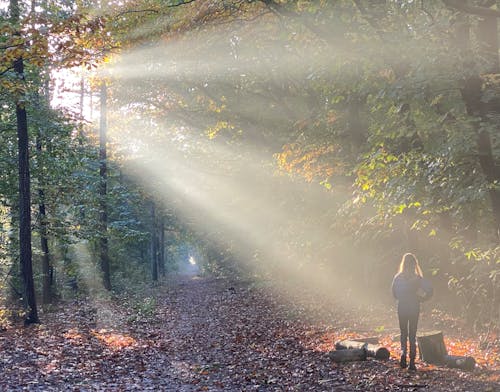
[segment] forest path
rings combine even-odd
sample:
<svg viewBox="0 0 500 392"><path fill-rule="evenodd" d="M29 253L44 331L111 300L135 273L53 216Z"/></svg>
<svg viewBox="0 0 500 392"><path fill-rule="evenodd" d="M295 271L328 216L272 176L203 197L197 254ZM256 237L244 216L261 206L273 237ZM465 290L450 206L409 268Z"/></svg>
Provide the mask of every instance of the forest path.
<svg viewBox="0 0 500 392"><path fill-rule="evenodd" d="M417 364L421 368L414 374L398 368L395 350L390 360L384 362L372 360L336 365L326 355L338 339L367 333L366 325L372 315L349 313L338 304L326 304L314 296L303 293L296 297L255 282L231 282L226 280L183 275L170 280L166 285L154 292L156 300L107 299L81 300L68 304L54 312L43 315L44 324L38 326L10 328L0 333L0 390L67 391L370 391L500 391L497 371L478 370L472 373ZM321 313L323 321L308 316ZM389 313L377 317L389 317Z"/></svg>

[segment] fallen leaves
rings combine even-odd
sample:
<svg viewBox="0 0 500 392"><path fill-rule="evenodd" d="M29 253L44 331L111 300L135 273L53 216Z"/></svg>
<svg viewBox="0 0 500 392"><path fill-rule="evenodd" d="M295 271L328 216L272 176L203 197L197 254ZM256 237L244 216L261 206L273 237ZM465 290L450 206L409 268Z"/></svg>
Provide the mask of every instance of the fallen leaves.
<svg viewBox="0 0 500 392"><path fill-rule="evenodd" d="M116 333L103 329L98 331L92 331L93 336L94 336L98 339L106 344L109 348L113 349L120 350L126 347L129 347L136 344L136 340L133 337L124 335L119 333Z"/></svg>
<svg viewBox="0 0 500 392"><path fill-rule="evenodd" d="M303 293L297 298L264 286L238 285L221 280L183 278L180 282L171 284L157 290L153 307L140 305L141 317L134 317L134 308L126 299L118 301L81 300L65 304L53 313L43 315L45 324L23 328L10 328L0 333L0 390L84 390L131 391L164 390L187 391L295 391L415 391L420 390L445 391L497 391L499 374L498 347L492 344L482 348L480 340L472 337L444 336L451 355L473 355L481 365L477 371L469 373L417 363L419 371L413 374L397 367L398 342L393 340L387 329L378 328L378 340L392 352L392 358L387 361L370 360L346 364L333 364L325 354L334 349L335 341L365 337L382 324L374 318L369 327L371 313L342 309L339 304L319 301L314 295Z"/></svg>

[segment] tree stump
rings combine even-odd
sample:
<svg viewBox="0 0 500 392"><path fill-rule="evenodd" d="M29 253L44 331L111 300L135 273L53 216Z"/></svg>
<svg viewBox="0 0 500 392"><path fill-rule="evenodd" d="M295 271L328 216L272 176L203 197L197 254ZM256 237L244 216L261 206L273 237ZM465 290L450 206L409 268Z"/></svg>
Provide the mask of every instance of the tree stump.
<svg viewBox="0 0 500 392"><path fill-rule="evenodd" d="M434 331L426 333L418 334L417 341L420 355L420 359L428 363L440 365L445 364L445 357L447 354L446 346L445 345L443 335L441 331Z"/></svg>
<svg viewBox="0 0 500 392"><path fill-rule="evenodd" d="M456 368L464 370L470 371L474 370L476 363L475 359L473 357L459 356L450 355L446 355L444 358L445 365L448 367L452 368Z"/></svg>
<svg viewBox="0 0 500 392"><path fill-rule="evenodd" d="M367 357L367 353L365 349L361 348L362 349L345 349L330 351L328 354L329 358L336 362L343 362L360 361L364 361Z"/></svg>
<svg viewBox="0 0 500 392"><path fill-rule="evenodd" d="M368 357L372 357L381 360L386 360L390 358L390 353L388 349L384 347L377 344L371 344L367 342L352 340L346 340L338 342L334 345L337 350L352 349L365 349Z"/></svg>

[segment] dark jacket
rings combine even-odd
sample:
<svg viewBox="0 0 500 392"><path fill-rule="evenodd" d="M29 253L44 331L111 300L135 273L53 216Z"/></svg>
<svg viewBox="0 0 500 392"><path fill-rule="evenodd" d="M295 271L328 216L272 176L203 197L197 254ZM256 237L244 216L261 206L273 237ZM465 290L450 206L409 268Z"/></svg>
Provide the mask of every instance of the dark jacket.
<svg viewBox="0 0 500 392"><path fill-rule="evenodd" d="M426 294L425 290L422 294L423 288L423 278L415 274L410 276L405 275L402 273L395 274L392 284L392 291L393 295L398 301L398 307L401 308L401 307L409 309L419 309L420 302L425 299Z"/></svg>

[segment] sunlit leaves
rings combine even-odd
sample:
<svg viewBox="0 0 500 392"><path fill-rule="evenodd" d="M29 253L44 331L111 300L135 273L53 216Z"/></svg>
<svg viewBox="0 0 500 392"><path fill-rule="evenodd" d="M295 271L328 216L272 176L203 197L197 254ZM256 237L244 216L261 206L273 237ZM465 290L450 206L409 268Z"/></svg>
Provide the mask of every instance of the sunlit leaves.
<svg viewBox="0 0 500 392"><path fill-rule="evenodd" d="M335 152L338 151L338 147L331 145L315 146L303 147L296 143L294 144L288 144L283 147L283 151L275 155L279 169L287 173L300 176L304 178L308 181L319 180L323 180L323 183L327 188L332 186L326 181L336 175L340 175L345 174L345 169L342 162L335 157Z"/></svg>
<svg viewBox="0 0 500 392"><path fill-rule="evenodd" d="M225 121L219 121L214 125L209 127L205 132L209 139L213 139L223 130L231 131L235 128L233 124L232 126L229 122Z"/></svg>

